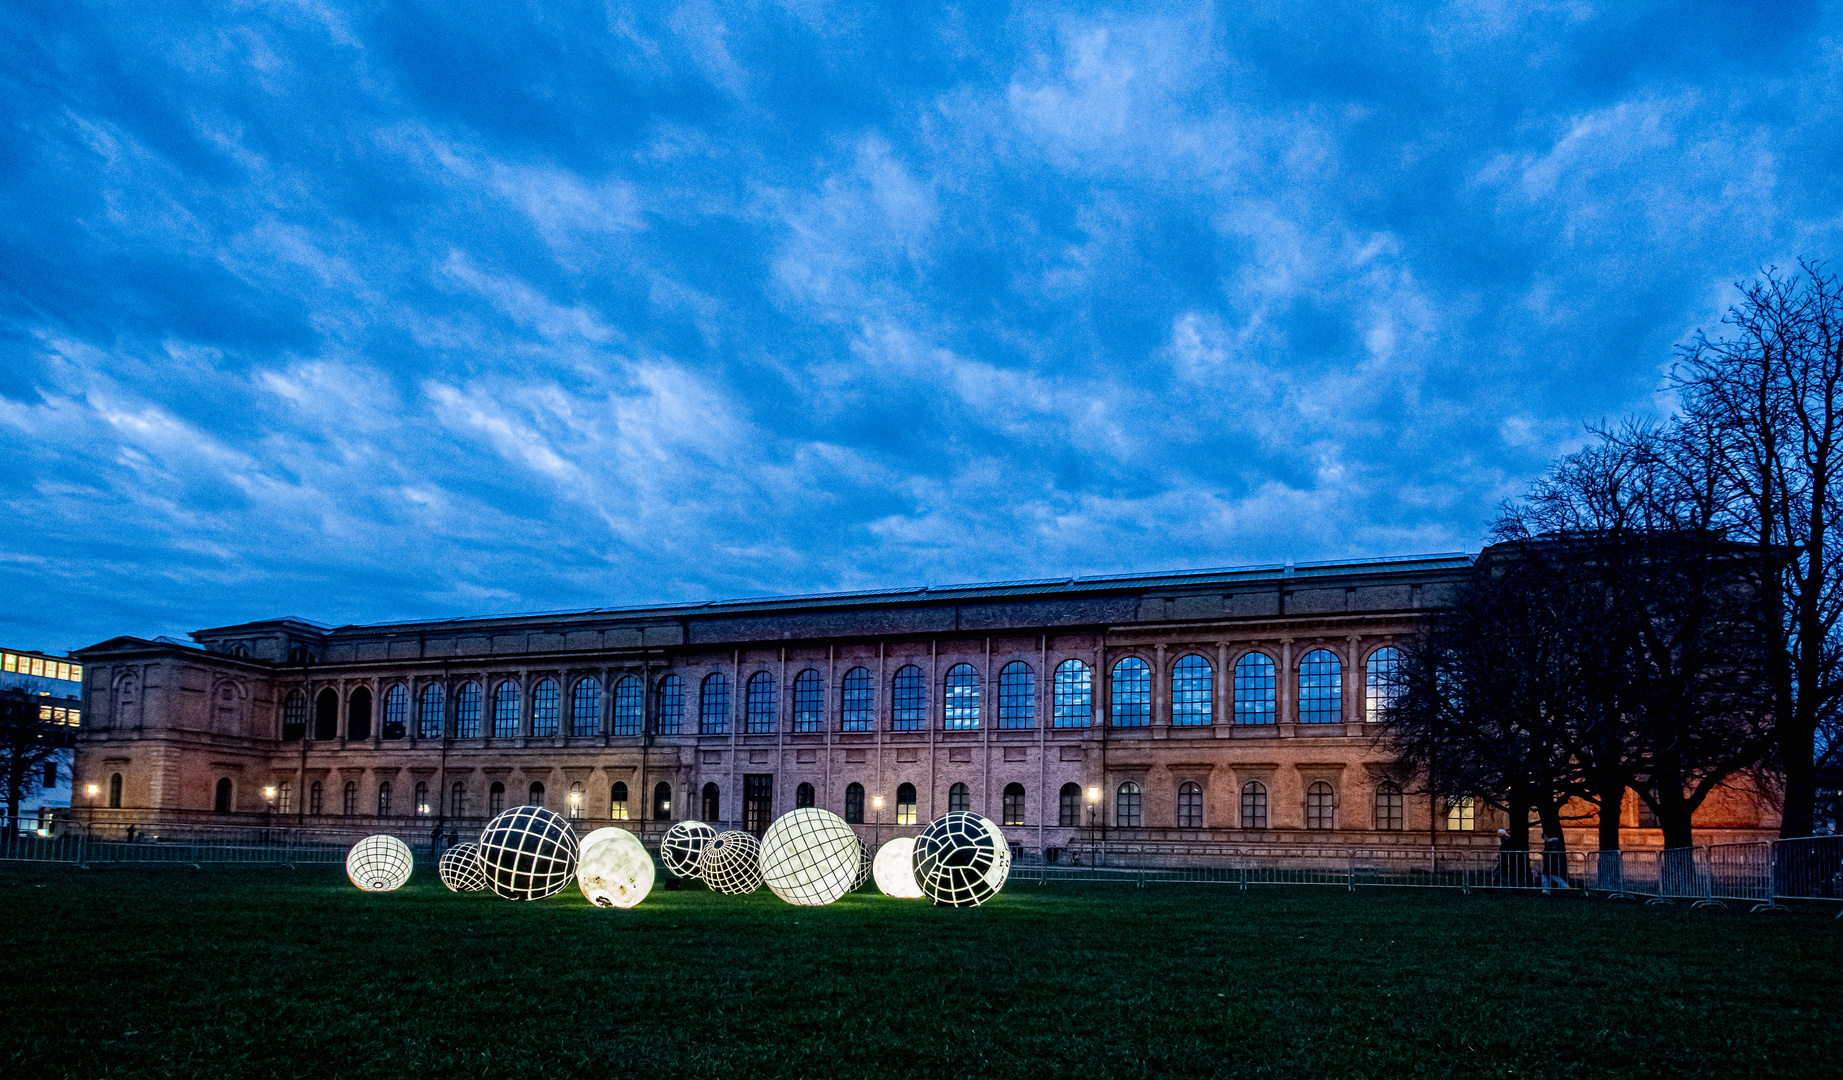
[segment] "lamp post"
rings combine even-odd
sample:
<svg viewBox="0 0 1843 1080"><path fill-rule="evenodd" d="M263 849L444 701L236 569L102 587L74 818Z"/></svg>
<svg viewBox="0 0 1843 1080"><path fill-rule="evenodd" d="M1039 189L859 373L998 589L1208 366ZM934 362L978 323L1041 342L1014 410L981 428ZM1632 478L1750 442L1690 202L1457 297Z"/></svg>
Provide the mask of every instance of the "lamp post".
<svg viewBox="0 0 1843 1080"><path fill-rule="evenodd" d="M1086 788L1085 794L1087 799L1091 850L1089 855L1092 863L1096 858L1096 824L1100 795L1100 787L1096 785L1091 785Z"/></svg>
<svg viewBox="0 0 1843 1080"><path fill-rule="evenodd" d="M880 848L880 831L881 813L884 803L884 795L878 794L872 797L873 808L875 812L874 816L875 826L873 834L873 853Z"/></svg>
<svg viewBox="0 0 1843 1080"><path fill-rule="evenodd" d="M265 801L264 818L264 827L262 835L262 843L267 844L269 840L269 829L271 817L275 807L275 801L277 794L277 787L272 784L264 787L262 793Z"/></svg>

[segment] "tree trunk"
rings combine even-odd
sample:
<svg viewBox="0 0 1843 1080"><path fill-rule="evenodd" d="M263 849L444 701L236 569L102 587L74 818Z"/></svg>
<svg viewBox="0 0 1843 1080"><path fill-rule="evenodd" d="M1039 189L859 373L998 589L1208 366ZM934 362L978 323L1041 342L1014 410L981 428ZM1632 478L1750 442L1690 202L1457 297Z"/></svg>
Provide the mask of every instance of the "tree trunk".
<svg viewBox="0 0 1843 1080"><path fill-rule="evenodd" d="M1508 853L1500 858L1500 875L1509 885L1524 886L1528 884L1529 853L1531 849L1529 821L1531 802L1527 789L1520 786L1512 790L1508 810L1507 839L1503 850Z"/></svg>
<svg viewBox="0 0 1843 1080"><path fill-rule="evenodd" d="M1801 715L1794 721L1782 722L1776 733L1784 786L1780 838L1793 838L1813 835L1815 830L1816 776L1815 761L1815 727Z"/></svg>

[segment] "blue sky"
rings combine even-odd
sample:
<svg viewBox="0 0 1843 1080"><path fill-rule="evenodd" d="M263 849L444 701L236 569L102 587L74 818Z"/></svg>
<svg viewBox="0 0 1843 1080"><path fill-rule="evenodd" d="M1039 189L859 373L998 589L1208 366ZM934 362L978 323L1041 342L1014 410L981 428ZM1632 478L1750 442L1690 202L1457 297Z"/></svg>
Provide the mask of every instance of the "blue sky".
<svg viewBox="0 0 1843 1080"><path fill-rule="evenodd" d="M1581 440L1584 420L1657 411L1673 345L1717 320L1736 282L1766 265L1843 255L1843 12L1823 3L1176 4L1162 14L1089 7L770 4L9 5L0 18L0 495L11 522L0 548L0 640L54 650L288 613L332 623L980 580L1476 549L1495 507Z"/></svg>

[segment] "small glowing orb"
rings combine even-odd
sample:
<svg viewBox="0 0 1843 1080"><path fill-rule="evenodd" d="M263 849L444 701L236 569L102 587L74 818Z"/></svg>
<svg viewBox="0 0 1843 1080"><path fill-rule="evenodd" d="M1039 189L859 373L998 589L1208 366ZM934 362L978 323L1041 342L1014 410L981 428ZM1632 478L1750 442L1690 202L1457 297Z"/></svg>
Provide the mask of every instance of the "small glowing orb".
<svg viewBox="0 0 1843 1080"><path fill-rule="evenodd" d="M939 906L978 906L998 893L1008 876L1011 855L1008 843L998 825L983 816L968 812L951 812L932 822L915 840L912 861L914 877L924 896Z"/></svg>
<svg viewBox="0 0 1843 1080"><path fill-rule="evenodd" d="M485 889L487 884L485 875L479 861L479 844L467 841L445 850L438 863L438 874L444 885L454 892L467 892Z"/></svg>
<svg viewBox="0 0 1843 1080"><path fill-rule="evenodd" d="M479 860L490 890L503 898L522 900L544 899L565 889L573 881L580 847L567 819L543 807L527 805L506 810L491 820L483 830L479 843Z"/></svg>
<svg viewBox="0 0 1843 1080"><path fill-rule="evenodd" d="M911 837L900 837L885 844L877 851L873 865L873 873L877 886L884 894L893 898L906 899L922 898L924 894L916 881L913 866L913 854L915 839Z"/></svg>
<svg viewBox="0 0 1843 1080"><path fill-rule="evenodd" d="M673 825L666 833L661 843L660 853L665 869L676 878L693 879L699 877L699 859L705 847L716 834L714 828L702 821L688 820Z"/></svg>
<svg viewBox="0 0 1843 1080"><path fill-rule="evenodd" d="M753 892L761 886L760 845L752 835L741 831L729 831L715 835L704 847L699 859L699 875L712 889L730 895L741 895Z"/></svg>
<svg viewBox="0 0 1843 1080"><path fill-rule="evenodd" d="M350 849L346 861L346 871L353 884L362 890L375 892L394 891L406 883L411 875L413 859L410 849L403 841L391 835L377 834L362 839Z"/></svg>
<svg viewBox="0 0 1843 1080"><path fill-rule="evenodd" d="M800 906L830 905L848 892L855 881L862 850L854 831L841 817L826 810L808 807L785 813L768 828L761 842L760 864L763 881L782 900Z"/></svg>
<svg viewBox="0 0 1843 1080"><path fill-rule="evenodd" d="M577 873L578 884L585 896L595 905L601 907L631 908L640 903L649 894L655 879L655 868L650 854L635 834L619 828L596 829L584 838Z"/></svg>
<svg viewBox="0 0 1843 1080"><path fill-rule="evenodd" d="M859 864L851 886L848 892L856 892L870 879L873 871L873 860L867 845L862 841L861 837L857 837L859 856Z"/></svg>

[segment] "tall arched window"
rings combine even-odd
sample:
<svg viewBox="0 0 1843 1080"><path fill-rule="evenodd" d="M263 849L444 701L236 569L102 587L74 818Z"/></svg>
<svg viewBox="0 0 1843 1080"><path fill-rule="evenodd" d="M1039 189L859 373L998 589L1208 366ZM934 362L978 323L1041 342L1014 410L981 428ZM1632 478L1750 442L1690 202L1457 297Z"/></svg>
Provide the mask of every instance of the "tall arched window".
<svg viewBox="0 0 1843 1080"><path fill-rule="evenodd" d="M1125 727L1147 726L1150 722L1151 702L1150 668L1142 659L1129 656L1115 664L1112 675L1112 722L1114 726Z"/></svg>
<svg viewBox="0 0 1843 1080"><path fill-rule="evenodd" d="M810 808L815 806L816 791L813 785L807 782L802 782L797 787L795 800L796 808Z"/></svg>
<svg viewBox="0 0 1843 1080"><path fill-rule="evenodd" d="M552 737L558 735L560 728L560 688L556 681L547 678L540 681L533 689L532 734L536 737Z"/></svg>
<svg viewBox="0 0 1843 1080"><path fill-rule="evenodd" d="M848 824L862 824L864 820L865 789L861 783L853 782L847 785L845 792L845 819Z"/></svg>
<svg viewBox="0 0 1843 1080"><path fill-rule="evenodd" d="M1401 662L1399 651L1393 647L1383 647L1372 652L1368 658L1365 683L1365 720L1371 722L1383 720L1389 707L1393 704L1400 692Z"/></svg>
<svg viewBox="0 0 1843 1080"><path fill-rule="evenodd" d="M656 728L658 734L678 734L681 730L685 705L682 680L675 674L668 674L661 679L657 687L658 701L658 716Z"/></svg>
<svg viewBox="0 0 1843 1080"><path fill-rule="evenodd" d="M841 687L841 730L848 732L867 732L873 730L874 708L874 688L871 673L866 667L852 667L844 676Z"/></svg>
<svg viewBox="0 0 1843 1080"><path fill-rule="evenodd" d="M745 734L770 734L775 732L777 716L777 695L773 675L766 671L758 671L749 678L746 688Z"/></svg>
<svg viewBox="0 0 1843 1080"><path fill-rule="evenodd" d="M1377 786L1374 797L1374 829L1386 831L1398 831L1404 829L1404 803L1402 789L1394 782L1384 781Z"/></svg>
<svg viewBox="0 0 1843 1080"><path fill-rule="evenodd" d="M610 791L610 817L614 820L627 820L629 816L628 802L629 796L628 786L625 782L617 781L612 784Z"/></svg>
<svg viewBox="0 0 1843 1080"><path fill-rule="evenodd" d="M914 784L906 783L899 784L897 792L896 823L900 825L912 825L916 823L917 809L917 793Z"/></svg>
<svg viewBox="0 0 1843 1080"><path fill-rule="evenodd" d="M1272 658L1261 652L1250 652L1239 658L1234 667L1234 714L1236 724L1271 724L1275 723L1276 671Z"/></svg>
<svg viewBox="0 0 1843 1080"><path fill-rule="evenodd" d="M494 781L489 787L489 805L488 810L489 816L495 816L504 810L506 790L505 785L499 781Z"/></svg>
<svg viewBox="0 0 1843 1080"><path fill-rule="evenodd" d="M338 694L331 688L325 688L316 696L315 705L314 736L315 741L329 741L338 738Z"/></svg>
<svg viewBox="0 0 1843 1080"><path fill-rule="evenodd" d="M1077 827L1081 825L1081 788L1077 783L1067 782L1060 788L1058 800L1059 811L1057 824L1061 827Z"/></svg>
<svg viewBox="0 0 1843 1080"><path fill-rule="evenodd" d="M464 818L466 809L465 788L464 782L456 780L452 785L450 792L450 803L449 816L458 819Z"/></svg>
<svg viewBox="0 0 1843 1080"><path fill-rule="evenodd" d="M1183 656L1174 664L1171 700L1171 724L1178 726L1202 726L1211 724L1213 674L1211 666L1203 656L1194 653Z"/></svg>
<svg viewBox="0 0 1843 1080"><path fill-rule="evenodd" d="M1241 796L1241 828L1248 830L1265 830L1268 826L1268 793L1263 783L1256 781L1251 781L1243 785Z"/></svg>
<svg viewBox="0 0 1843 1080"><path fill-rule="evenodd" d="M1299 723L1332 723L1341 720L1341 664L1336 655L1328 650L1318 649L1306 654L1301 660L1299 670Z"/></svg>
<svg viewBox="0 0 1843 1080"><path fill-rule="evenodd" d="M111 775L109 786L109 796L108 805L110 809L122 809L123 783L122 773L116 772Z"/></svg>
<svg viewBox="0 0 1843 1080"><path fill-rule="evenodd" d="M1125 781L1117 788L1115 822L1118 827L1127 828L1141 828L1143 806L1141 789L1135 782Z"/></svg>
<svg viewBox="0 0 1843 1080"><path fill-rule="evenodd" d="M823 682L819 672L809 668L798 673L794 681L793 730L797 733L817 733L824 730Z"/></svg>
<svg viewBox="0 0 1843 1080"><path fill-rule="evenodd" d="M1007 784L1003 792L1002 812L1003 816L1002 822L1004 826L1023 826L1025 822L1026 790L1022 784L1014 782Z"/></svg>
<svg viewBox="0 0 1843 1080"><path fill-rule="evenodd" d="M917 665L905 665L897 670L892 681L892 728L896 730L922 730L926 722L926 681L924 671Z"/></svg>
<svg viewBox="0 0 1843 1080"><path fill-rule="evenodd" d="M1463 796L1448 800L1447 827L1449 831L1473 831L1475 827L1476 801L1472 796Z"/></svg>
<svg viewBox="0 0 1843 1080"><path fill-rule="evenodd" d="M1199 784L1187 781L1180 785L1177 794L1177 806L1176 825L1181 828L1201 828L1203 824L1203 793Z"/></svg>
<svg viewBox="0 0 1843 1080"><path fill-rule="evenodd" d="M637 736L644 733L644 706L642 681L637 677L630 675L621 678L615 683L612 710L612 734L619 736ZM596 703L590 706L592 717L599 711L599 687L595 687Z"/></svg>
<svg viewBox="0 0 1843 1080"><path fill-rule="evenodd" d="M532 781L528 789L528 796L526 805L540 807L544 806L545 786L541 781Z"/></svg>
<svg viewBox="0 0 1843 1080"><path fill-rule="evenodd" d="M720 672L708 675L702 683L700 698L700 734L727 734L729 723L729 690L727 676Z"/></svg>
<svg viewBox="0 0 1843 1080"><path fill-rule="evenodd" d="M946 674L944 686L944 727L949 730L976 729L980 726L980 677L973 665L966 663L952 665Z"/></svg>
<svg viewBox="0 0 1843 1080"><path fill-rule="evenodd" d="M671 786L669 782L661 781L655 785L653 801L653 815L655 820L662 821L671 820Z"/></svg>
<svg viewBox="0 0 1843 1080"><path fill-rule="evenodd" d="M586 677L579 680L572 689L571 728L572 735L579 737L592 737L600 732L600 721L602 686L597 678ZM616 700L616 726L619 727L620 691L617 683ZM633 707L639 709L639 687L636 679ZM636 725L634 734L640 733ZM637 725L638 715L634 718Z"/></svg>
<svg viewBox="0 0 1843 1080"><path fill-rule="evenodd" d="M214 809L215 813L226 814L232 811L232 781L226 776L218 781L215 788Z"/></svg>
<svg viewBox="0 0 1843 1080"><path fill-rule="evenodd" d="M349 817L356 816L358 811L357 802L357 785L355 781L347 781L342 792L342 816Z"/></svg>
<svg viewBox="0 0 1843 1080"><path fill-rule="evenodd" d="M377 817L382 818L387 818L391 816L392 806L392 789L389 781L381 781L378 787L377 796Z"/></svg>
<svg viewBox="0 0 1843 1080"><path fill-rule="evenodd" d="M287 781L281 781L277 786L277 792L276 809L279 814L286 815L292 811L292 784Z"/></svg>
<svg viewBox="0 0 1843 1080"><path fill-rule="evenodd" d="M429 798L429 784L425 781L418 781L415 785L413 791L413 812L418 816L428 816L432 814L432 809Z"/></svg>
<svg viewBox="0 0 1843 1080"><path fill-rule="evenodd" d="M282 738L284 742L300 741L305 737L307 716L307 702L305 694L298 690L290 690L284 700L283 711Z"/></svg>
<svg viewBox="0 0 1843 1080"><path fill-rule="evenodd" d="M714 782L707 782L702 789L703 815L702 820L708 823L716 824L721 821L720 810L720 790Z"/></svg>
<svg viewBox="0 0 1843 1080"><path fill-rule="evenodd" d="M456 737L469 739L478 738L482 735L482 693L480 684L472 681L462 684L456 691Z"/></svg>
<svg viewBox="0 0 1843 1080"><path fill-rule="evenodd" d="M1324 781L1316 781L1308 786L1306 797L1306 825L1309 830L1331 830L1336 828L1335 809L1335 796L1331 785Z"/></svg>
<svg viewBox="0 0 1843 1080"><path fill-rule="evenodd" d="M495 692L493 736L501 738L515 737L519 734L520 712L520 690L516 682L508 680L500 683Z"/></svg>
<svg viewBox="0 0 1843 1080"><path fill-rule="evenodd" d="M368 688L361 686L353 689L348 698L347 736L350 741L362 741L370 739L372 723L372 697Z"/></svg>
<svg viewBox="0 0 1843 1080"><path fill-rule="evenodd" d="M438 739L443 735L445 697L443 687L439 684L430 684L422 691L420 703L418 730L419 737L425 739Z"/></svg>
<svg viewBox="0 0 1843 1080"><path fill-rule="evenodd" d="M948 812L970 812L970 790L967 784L959 781L950 786L948 797Z"/></svg>
<svg viewBox="0 0 1843 1080"><path fill-rule="evenodd" d="M394 684L386 689L383 701L383 721L381 733L385 740L403 739L407 734L409 694L406 687L400 684Z"/></svg>
<svg viewBox="0 0 1843 1080"><path fill-rule="evenodd" d="M567 816L573 819L583 818L585 812L586 794L584 786L581 782L572 782L566 796L566 808Z"/></svg>
<svg viewBox="0 0 1843 1080"><path fill-rule="evenodd" d="M1078 659L1068 659L1059 664L1054 673L1053 698L1053 726L1058 728L1087 727L1091 722L1093 706L1092 695L1092 672L1088 665Z"/></svg>
<svg viewBox="0 0 1843 1080"><path fill-rule="evenodd" d="M320 816L323 812L323 783L317 780L310 783L308 813L315 816Z"/></svg>
<svg viewBox="0 0 1843 1080"><path fill-rule="evenodd" d="M998 723L1000 728L1025 729L1034 727L1035 688L1034 669L1025 661L1015 661L1004 666L1000 673Z"/></svg>

